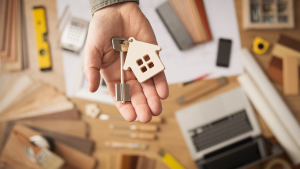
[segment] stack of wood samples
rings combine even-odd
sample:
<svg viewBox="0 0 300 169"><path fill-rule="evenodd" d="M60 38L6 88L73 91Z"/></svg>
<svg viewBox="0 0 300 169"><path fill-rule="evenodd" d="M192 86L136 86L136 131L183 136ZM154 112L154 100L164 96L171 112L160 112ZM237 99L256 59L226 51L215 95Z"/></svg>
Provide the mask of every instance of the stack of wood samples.
<svg viewBox="0 0 300 169"><path fill-rule="evenodd" d="M0 50L1 64L2 70L7 72L14 71L18 71L23 69L28 67L26 57L27 50L26 52L26 31L24 22L23 7L22 0L0 0Z"/></svg>
<svg viewBox="0 0 300 169"><path fill-rule="evenodd" d="M10 168L40 168L40 166L30 161L26 156L24 149L24 143L18 140L14 134L12 134L12 130L16 130L29 138L34 135L40 135L52 138L55 144L55 148L54 153L63 158L66 163L63 168L91 169L95 167L97 161L91 156L94 146L94 142L88 138L88 129L86 123L80 119L79 113L72 102L62 93L58 91L54 87L39 81L35 81L30 77L26 75L19 76L17 75L3 75L0 80L1 81L0 86L0 165L3 164Z"/></svg>
<svg viewBox="0 0 300 169"><path fill-rule="evenodd" d="M212 36L210 30L208 22L204 8L204 4L203 4L202 0L169 0L169 1L173 8L176 12L180 19L195 43L201 43L206 42L212 40Z"/></svg>

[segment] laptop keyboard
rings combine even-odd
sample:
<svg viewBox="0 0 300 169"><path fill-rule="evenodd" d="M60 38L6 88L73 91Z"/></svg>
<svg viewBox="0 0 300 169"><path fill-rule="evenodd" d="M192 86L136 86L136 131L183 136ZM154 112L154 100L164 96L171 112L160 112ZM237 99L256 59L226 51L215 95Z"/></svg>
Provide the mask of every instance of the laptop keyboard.
<svg viewBox="0 0 300 169"><path fill-rule="evenodd" d="M233 169L238 168L258 160L262 158L261 157L258 144L254 144L246 147L236 152L228 154L224 156L222 156L214 160L212 160L203 164L201 164L201 161L197 161L196 163L197 163L199 169Z"/></svg>
<svg viewBox="0 0 300 169"><path fill-rule="evenodd" d="M221 119L215 121L207 125L198 127L189 131L195 147L197 152L213 146L240 135L249 131L253 130L245 110L241 111Z"/></svg>

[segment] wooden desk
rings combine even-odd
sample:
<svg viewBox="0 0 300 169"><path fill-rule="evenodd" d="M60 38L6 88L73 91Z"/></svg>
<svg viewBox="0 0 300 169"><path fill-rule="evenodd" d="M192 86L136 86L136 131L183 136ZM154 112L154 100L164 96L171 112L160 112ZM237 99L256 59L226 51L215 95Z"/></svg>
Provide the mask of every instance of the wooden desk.
<svg viewBox="0 0 300 169"><path fill-rule="evenodd" d="M174 115L175 111L199 101L204 100L221 93L239 86L236 80L236 77L230 77L229 79L230 83L226 86L217 90L216 91L198 99L191 103L180 107L174 100L181 94L189 90L189 88L202 83L207 83L207 81L203 81L192 84L185 88L180 88L176 85L170 85L170 94L169 98L163 101L164 111L162 115L164 119L164 123L159 125L160 131L157 132L158 138L156 141L142 141L131 139L111 137L111 133L115 132L108 129L108 124L129 124L128 122L112 121L101 121L98 119L92 119L83 115L83 117L90 127L90 138L96 142L94 155L99 161L98 169L112 169L119 162L111 159L121 154L142 154L156 159L156 169L169 169L158 157L157 153L160 148L165 148L182 164L188 169L197 169L189 153ZM283 33L294 37L300 39L300 22L296 22L296 29L290 30L261 30L245 31L241 29L242 15L242 0L235 0L236 6L237 17L239 24L240 33L242 46L250 48L253 40L255 36L260 36L269 41L274 43L278 34ZM113 149L105 147L104 142L111 140L130 142L144 142L149 144L149 149L146 151L119 149ZM50 29L54 29L56 22L56 11L55 0L47 1L40 2L46 6L47 10L51 15L48 13L48 17L52 17L48 22ZM300 121L300 97L284 97L284 99L294 113L296 118ZM116 107L104 104L98 104L103 114L120 115ZM73 98L71 98L84 115L85 105L92 102ZM256 57L264 69L269 61L269 54ZM33 37L30 15L28 11L26 18L29 18L27 25L28 37ZM31 52L29 53L31 58L35 59L34 51L35 47L33 42L29 40L31 43L28 44ZM57 58L61 56L52 54L53 60L53 65L61 65L61 61L57 61ZM30 5L32 5L34 0L26 0L26 8L29 9ZM59 79L63 78L63 69L58 69L54 68L55 72L60 71ZM295 10L296 14L295 21L300 20L300 10ZM300 9L300 1L295 0L295 9ZM52 76L46 80L50 83L58 82L53 80L54 77ZM54 36L50 35L50 41L53 47L55 38ZM250 168L255 169L261 168L264 165L262 164ZM276 84L276 87L281 94L282 92L282 88ZM57 87L63 90L63 85L59 82ZM39 73L33 73L39 77L40 79L43 75ZM32 60L31 65L35 67L36 63ZM133 122L132 124L139 124L139 122Z"/></svg>
<svg viewBox="0 0 300 169"><path fill-rule="evenodd" d="M174 115L175 111L182 108L197 102L204 100L221 93L239 86L238 82L236 81L236 77L230 77L230 83L226 86L217 90L216 91L198 99L191 103L180 107L176 102L176 98L181 94L188 91L192 87L200 84L207 83L207 81L198 82L185 88L179 88L178 85L170 85L170 94L168 99L162 101L164 108L162 115L164 119L164 123L159 125L160 131L157 132L158 138L156 141L142 141L131 139L121 138L114 138L110 135L115 131L108 130L108 124L128 124L128 122L110 121L101 121L97 119L91 119L85 116L84 117L85 121L90 125L90 137L96 141L96 145L94 155L99 161L98 169L106 169L112 166L112 161L107 158L108 154L110 154L114 157L121 154L141 154L157 159L156 166L157 169L169 169L158 157L157 152L161 147L166 149L182 164L188 169L196 169L196 166L189 153ZM259 36L273 43L276 42L277 36L281 33L300 39L300 22L296 22L296 28L292 30L254 30L248 31L242 30L242 0L235 0L236 9L239 26L241 41L243 47L251 48L252 42L255 36ZM128 142L145 142L149 144L149 150L143 151L120 149L112 149L104 146L104 142L110 140L114 140ZM296 118L300 121L300 97L298 96L289 97L283 96L284 99L293 112ZM118 115L119 113L115 107L103 104L98 104L103 114L107 114ZM262 67L266 70L270 57L268 52L267 54L256 57ZM90 102L77 99L72 99L83 113L84 111L84 105ZM265 165L264 163L251 167L251 169L257 169L261 168ZM296 14L295 21L300 19L300 10L295 10ZM295 0L295 9L300 9L300 1ZM282 86L275 84L276 87L282 96ZM140 122L134 122L130 124L137 124Z"/></svg>

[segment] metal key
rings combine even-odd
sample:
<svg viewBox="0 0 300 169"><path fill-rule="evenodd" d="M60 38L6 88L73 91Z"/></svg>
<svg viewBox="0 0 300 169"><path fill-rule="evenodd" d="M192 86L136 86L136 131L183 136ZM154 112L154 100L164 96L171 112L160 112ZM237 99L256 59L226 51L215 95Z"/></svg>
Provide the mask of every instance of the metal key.
<svg viewBox="0 0 300 169"><path fill-rule="evenodd" d="M121 79L121 83L119 84L115 84L116 100L117 101L122 101L122 105L123 103L124 105L125 101L130 101L130 85L124 83L124 72L123 68L124 62L124 52L126 52L128 51L129 43L126 38L120 37L115 37L117 38L112 38L112 41L113 49L120 52L120 61Z"/></svg>

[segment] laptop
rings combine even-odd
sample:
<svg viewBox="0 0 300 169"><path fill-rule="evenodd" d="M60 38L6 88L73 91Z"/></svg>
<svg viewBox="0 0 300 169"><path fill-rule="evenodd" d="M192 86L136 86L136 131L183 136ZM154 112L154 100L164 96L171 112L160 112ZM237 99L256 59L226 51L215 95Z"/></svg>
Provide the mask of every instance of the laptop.
<svg viewBox="0 0 300 169"><path fill-rule="evenodd" d="M175 115L188 148L191 155L199 168L211 169L218 168L237 168L266 156L266 150L263 139L260 138L261 134L261 130L253 109L242 89L239 87L204 101L203 101L177 111Z"/></svg>

